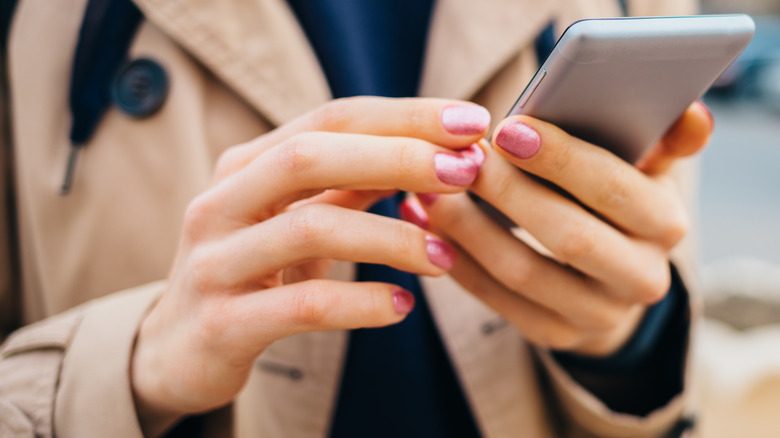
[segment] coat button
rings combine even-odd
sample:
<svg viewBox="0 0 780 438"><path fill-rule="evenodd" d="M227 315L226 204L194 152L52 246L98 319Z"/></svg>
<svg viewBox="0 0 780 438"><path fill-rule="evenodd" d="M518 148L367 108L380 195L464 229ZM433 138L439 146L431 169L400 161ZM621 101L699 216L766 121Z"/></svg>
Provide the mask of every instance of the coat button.
<svg viewBox="0 0 780 438"><path fill-rule="evenodd" d="M116 105L131 117L142 118L154 114L163 104L168 92L169 84L167 73L159 63L151 59L145 58L140 58L131 61L124 65L117 74L112 87L112 98Z"/></svg>

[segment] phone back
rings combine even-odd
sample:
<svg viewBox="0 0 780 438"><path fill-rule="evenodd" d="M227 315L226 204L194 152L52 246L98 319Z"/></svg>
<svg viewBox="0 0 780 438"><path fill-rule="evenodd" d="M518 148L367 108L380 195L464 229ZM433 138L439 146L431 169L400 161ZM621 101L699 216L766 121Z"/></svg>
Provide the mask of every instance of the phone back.
<svg viewBox="0 0 780 438"><path fill-rule="evenodd" d="M583 20L570 25L509 114L527 114L557 125L571 134L606 148L631 163L636 162L647 149L658 141L671 125L693 101L699 98L747 45L754 32L754 22L747 15L723 15L719 16L628 18Z"/></svg>

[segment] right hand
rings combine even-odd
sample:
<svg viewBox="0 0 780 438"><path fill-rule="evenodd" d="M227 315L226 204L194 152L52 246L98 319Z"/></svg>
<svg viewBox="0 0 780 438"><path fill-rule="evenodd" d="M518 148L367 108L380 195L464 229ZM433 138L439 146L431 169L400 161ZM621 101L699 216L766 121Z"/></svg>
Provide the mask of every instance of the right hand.
<svg viewBox="0 0 780 438"><path fill-rule="evenodd" d="M163 429L183 415L207 411L229 403L245 384L257 356L275 340L300 332L385 326L402 321L414 305L413 295L391 284L343 282L324 279L332 259L384 264L423 275L443 275L454 263L454 250L441 239L409 223L360 211L396 190L432 193L455 193L464 191L477 175L478 165L455 151L469 147L486 133L490 117L484 108L465 102L436 99L355 98L336 100L246 144L229 149L219 160L212 187L192 201L186 213L180 244L165 293L143 321L134 350L131 377L138 414L146 432Z"/></svg>

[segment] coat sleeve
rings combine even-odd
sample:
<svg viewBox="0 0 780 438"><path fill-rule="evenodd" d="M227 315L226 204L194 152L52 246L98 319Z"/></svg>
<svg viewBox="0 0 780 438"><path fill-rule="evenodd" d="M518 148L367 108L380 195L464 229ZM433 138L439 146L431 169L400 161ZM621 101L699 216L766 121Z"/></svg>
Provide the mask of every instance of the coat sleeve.
<svg viewBox="0 0 780 438"><path fill-rule="evenodd" d="M15 437L105 437L134 438L143 436L135 410L131 388L129 368L134 341L142 318L165 287L160 283L153 283L93 301L64 313L19 330L11 335L0 348L0 435Z"/></svg>

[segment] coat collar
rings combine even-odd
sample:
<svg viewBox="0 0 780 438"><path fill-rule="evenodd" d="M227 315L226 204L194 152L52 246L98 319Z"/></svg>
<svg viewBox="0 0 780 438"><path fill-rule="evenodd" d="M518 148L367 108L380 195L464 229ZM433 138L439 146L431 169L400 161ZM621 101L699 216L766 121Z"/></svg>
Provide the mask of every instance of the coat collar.
<svg viewBox="0 0 780 438"><path fill-rule="evenodd" d="M134 0L147 18L158 26L274 124L281 124L327 101L330 97L327 81L309 44L296 19L284 0L241 0L221 1L199 0ZM552 17L560 0L541 2L498 0L471 1L467 0L440 0L434 10L421 85L421 95L468 99L499 69L523 47L530 43Z"/></svg>

